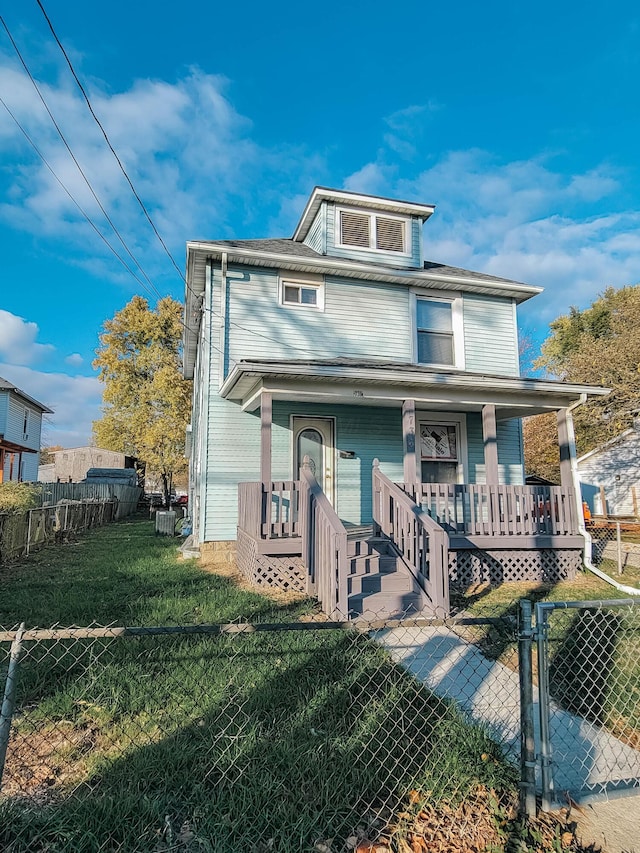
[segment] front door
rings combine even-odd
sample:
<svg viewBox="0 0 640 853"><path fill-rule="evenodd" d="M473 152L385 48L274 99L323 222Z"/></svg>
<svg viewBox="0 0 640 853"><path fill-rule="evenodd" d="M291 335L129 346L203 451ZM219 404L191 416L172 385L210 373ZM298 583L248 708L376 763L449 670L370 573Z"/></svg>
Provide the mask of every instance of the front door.
<svg viewBox="0 0 640 853"><path fill-rule="evenodd" d="M298 477L305 456L309 456L309 463L311 471L331 503L334 504L335 481L334 472L335 467L334 460L335 456L334 447L334 420L330 418L313 418L293 417L292 421L293 441L293 465L294 477Z"/></svg>

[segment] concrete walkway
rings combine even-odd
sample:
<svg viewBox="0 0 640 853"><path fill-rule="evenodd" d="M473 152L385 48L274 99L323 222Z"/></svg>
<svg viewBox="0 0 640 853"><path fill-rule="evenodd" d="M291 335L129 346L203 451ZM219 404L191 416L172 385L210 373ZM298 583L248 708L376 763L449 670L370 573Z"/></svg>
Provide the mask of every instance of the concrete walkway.
<svg viewBox="0 0 640 853"><path fill-rule="evenodd" d="M473 722L484 725L493 739L505 747L508 758L519 761L520 720L518 674L505 666L484 656L478 647L461 638L448 627L399 627L377 633L377 639L390 653L395 661L401 664L437 695L454 700ZM557 802L563 802L568 791L578 803L591 795L603 795L616 788L638 788L640 784L640 752L623 743L607 731L552 704L550 723L554 783ZM538 701L535 695L536 740L539 744Z"/></svg>

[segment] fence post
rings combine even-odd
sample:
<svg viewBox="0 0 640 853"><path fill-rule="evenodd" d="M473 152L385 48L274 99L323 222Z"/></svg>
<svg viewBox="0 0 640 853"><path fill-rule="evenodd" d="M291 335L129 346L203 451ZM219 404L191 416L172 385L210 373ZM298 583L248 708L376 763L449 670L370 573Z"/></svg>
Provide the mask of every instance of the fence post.
<svg viewBox="0 0 640 853"><path fill-rule="evenodd" d="M521 599L520 604L519 661L521 736L520 767L520 816L528 818L536 818L535 765L535 752L533 685L532 652L532 639L533 639L531 602L527 599Z"/></svg>
<svg viewBox="0 0 640 853"><path fill-rule="evenodd" d="M538 662L538 679L539 701L541 773L542 790L541 807L543 811L550 811L552 807L553 781L550 730L549 664L547 642L548 638L548 612L543 603L539 602L536 605L536 627Z"/></svg>
<svg viewBox="0 0 640 853"><path fill-rule="evenodd" d="M26 555L29 556L30 550L31 531L32 523L32 510L28 510L28 523L27 534L26 551Z"/></svg>
<svg viewBox="0 0 640 853"><path fill-rule="evenodd" d="M21 623L11 645L9 661L6 678L2 705L0 713L0 792L2 789L2 782L14 708L17 679L17 669L22 651L22 638L25 628L25 624Z"/></svg>
<svg viewBox="0 0 640 853"><path fill-rule="evenodd" d="M621 530L621 524L617 520L616 525L617 556L618 575L622 575L623 571L622 562L622 553Z"/></svg>

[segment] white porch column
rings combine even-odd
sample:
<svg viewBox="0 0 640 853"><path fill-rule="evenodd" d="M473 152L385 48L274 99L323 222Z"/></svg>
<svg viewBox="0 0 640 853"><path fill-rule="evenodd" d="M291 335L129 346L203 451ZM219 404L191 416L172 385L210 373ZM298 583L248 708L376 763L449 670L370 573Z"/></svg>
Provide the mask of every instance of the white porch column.
<svg viewBox="0 0 640 853"><path fill-rule="evenodd" d="M271 392L266 391L262 391L261 396L261 434L260 449L261 481L268 491L271 487L272 477L272 466L271 462L272 452L272 397Z"/></svg>
<svg viewBox="0 0 640 853"><path fill-rule="evenodd" d="M415 401L412 399L403 400L402 415L403 437L404 465L403 470L404 483L408 484L413 484L417 482L418 478L416 451L416 432Z"/></svg>
<svg viewBox="0 0 640 853"><path fill-rule="evenodd" d="M483 437L484 445L485 477L486 483L490 485L498 485L499 479L497 437L496 417L494 404L483 405L482 414Z"/></svg>

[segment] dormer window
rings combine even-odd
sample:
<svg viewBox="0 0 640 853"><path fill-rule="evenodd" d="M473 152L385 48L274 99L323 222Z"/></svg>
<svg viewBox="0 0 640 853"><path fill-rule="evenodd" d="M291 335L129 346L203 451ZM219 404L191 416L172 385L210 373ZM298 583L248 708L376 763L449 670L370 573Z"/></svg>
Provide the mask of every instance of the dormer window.
<svg viewBox="0 0 640 853"><path fill-rule="evenodd" d="M338 245L379 251L390 252L406 255L408 251L408 239L410 220L381 213L373 213L344 209L337 209L337 230L336 241Z"/></svg>

